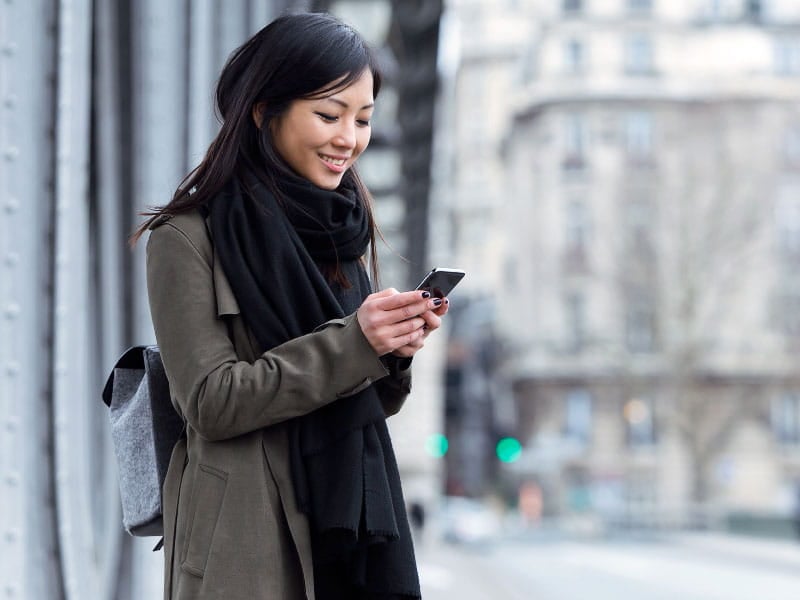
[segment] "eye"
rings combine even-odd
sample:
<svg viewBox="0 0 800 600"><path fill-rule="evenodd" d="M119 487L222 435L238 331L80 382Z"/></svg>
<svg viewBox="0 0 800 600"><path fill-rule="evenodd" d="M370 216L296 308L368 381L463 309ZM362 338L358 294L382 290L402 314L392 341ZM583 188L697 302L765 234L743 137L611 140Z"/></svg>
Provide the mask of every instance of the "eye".
<svg viewBox="0 0 800 600"><path fill-rule="evenodd" d="M324 113L320 112L316 112L315 114L317 114L323 121L327 122L332 123L337 121L338 117Z"/></svg>
<svg viewBox="0 0 800 600"><path fill-rule="evenodd" d="M363 120L357 120L357 124L362 127L366 127L370 126L370 120L366 120L362 119Z"/></svg>

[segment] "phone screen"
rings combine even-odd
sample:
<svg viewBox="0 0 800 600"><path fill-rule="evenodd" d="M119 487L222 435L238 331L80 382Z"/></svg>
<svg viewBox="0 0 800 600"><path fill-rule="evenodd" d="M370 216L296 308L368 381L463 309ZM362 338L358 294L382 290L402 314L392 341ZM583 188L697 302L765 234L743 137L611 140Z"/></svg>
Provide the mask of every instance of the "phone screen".
<svg viewBox="0 0 800 600"><path fill-rule="evenodd" d="M447 296L465 275L464 271L456 269L433 268L425 277L416 289L429 291L432 296L441 298Z"/></svg>

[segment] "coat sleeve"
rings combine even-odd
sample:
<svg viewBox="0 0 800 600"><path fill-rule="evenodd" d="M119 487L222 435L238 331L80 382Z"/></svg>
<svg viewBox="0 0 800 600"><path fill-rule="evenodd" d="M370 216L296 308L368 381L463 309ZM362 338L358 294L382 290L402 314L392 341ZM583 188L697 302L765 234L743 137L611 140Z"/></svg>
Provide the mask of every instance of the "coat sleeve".
<svg viewBox="0 0 800 600"><path fill-rule="evenodd" d="M387 375L388 371L367 341L354 314L320 330L289 341L264 353L252 363L240 360L229 337L225 321L218 317L210 262L181 230L166 224L152 231L147 246L147 283L152 320L173 397L190 426L202 437L212 441L230 438L310 412L339 398L348 396Z"/></svg>
<svg viewBox="0 0 800 600"><path fill-rule="evenodd" d="M381 359L389 372L389 376L377 381L376 384L386 416L391 416L399 412L411 391L411 358L403 358L387 355Z"/></svg>

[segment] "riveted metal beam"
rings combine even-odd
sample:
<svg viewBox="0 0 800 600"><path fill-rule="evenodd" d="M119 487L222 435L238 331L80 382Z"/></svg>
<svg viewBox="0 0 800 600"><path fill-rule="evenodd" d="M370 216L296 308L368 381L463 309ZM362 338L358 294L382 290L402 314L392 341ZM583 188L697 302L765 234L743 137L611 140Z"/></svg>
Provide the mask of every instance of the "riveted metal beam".
<svg viewBox="0 0 800 600"><path fill-rule="evenodd" d="M0 4L0 495L3 509L0 513L0 594L6 598L64 598L55 514L53 471L54 457L49 435L51 420L49 399L50 385L50 259L49 255L52 194L52 151L55 96L55 39L52 34L57 12L55 2L43 0L13 0Z"/></svg>

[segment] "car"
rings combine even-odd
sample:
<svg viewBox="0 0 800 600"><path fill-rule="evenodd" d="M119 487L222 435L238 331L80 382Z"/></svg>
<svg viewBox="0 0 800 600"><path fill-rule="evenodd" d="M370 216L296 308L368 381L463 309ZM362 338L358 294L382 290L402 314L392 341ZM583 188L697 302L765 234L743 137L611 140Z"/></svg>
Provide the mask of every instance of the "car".
<svg viewBox="0 0 800 600"><path fill-rule="evenodd" d="M500 519L493 511L480 501L469 498L452 496L444 498L439 512L438 519L442 537L446 542L469 545L484 545L492 542L499 536L501 528Z"/></svg>

